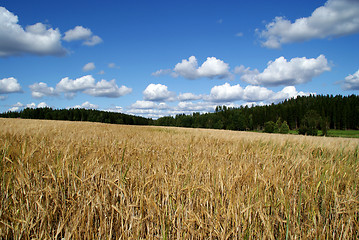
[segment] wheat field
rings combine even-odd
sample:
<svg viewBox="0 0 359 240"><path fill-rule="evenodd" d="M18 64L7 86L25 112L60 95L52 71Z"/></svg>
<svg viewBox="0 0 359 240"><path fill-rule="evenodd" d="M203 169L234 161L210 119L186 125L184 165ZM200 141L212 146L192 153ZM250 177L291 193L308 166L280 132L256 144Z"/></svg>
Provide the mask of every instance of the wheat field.
<svg viewBox="0 0 359 240"><path fill-rule="evenodd" d="M14 119L0 119L0 238L7 239L359 239L359 139L313 137L214 130L114 125L95 123Z"/></svg>

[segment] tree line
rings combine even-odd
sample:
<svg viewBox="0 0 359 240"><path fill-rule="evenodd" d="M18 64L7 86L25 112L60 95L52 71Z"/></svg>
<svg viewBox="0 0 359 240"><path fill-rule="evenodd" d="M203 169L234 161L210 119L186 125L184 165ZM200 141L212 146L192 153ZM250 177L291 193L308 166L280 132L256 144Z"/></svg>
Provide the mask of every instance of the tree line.
<svg viewBox="0 0 359 240"><path fill-rule="evenodd" d="M9 118L39 119L56 120L79 121L99 122L104 123L116 124L139 125L152 125L153 121L152 119L120 113L103 111L88 109L79 109L75 108L67 109L54 109L47 107L43 108L27 108L22 110L18 112L8 112L0 114L0 117Z"/></svg>
<svg viewBox="0 0 359 240"><path fill-rule="evenodd" d="M188 115L184 114L179 114L175 116L167 116L154 120L153 119L119 113L85 109L71 109L33 108L27 108L19 112L9 112L1 113L0 117L15 118L45 119L54 120L85 121L119 124L138 125L148 125L169 126L236 130L245 131L262 130L266 132L287 132L290 130L297 130L302 134L316 135L320 128L324 134L329 129L359 129L359 96L355 95L346 96L338 95L311 95L309 96L301 96L286 100L280 103L262 106L242 106L238 108L232 108L224 106L217 106L214 113L200 113L196 112Z"/></svg>
<svg viewBox="0 0 359 240"><path fill-rule="evenodd" d="M286 123L290 129L300 131L298 133L314 135L318 129L326 131L328 129L359 129L359 96L355 95L346 96L338 95L312 95L308 96L301 96L286 100L278 104L274 104L262 106L242 106L238 108L229 108L225 106L217 106L214 113L208 113L202 114L198 113L194 113L190 115L180 114L173 117L169 116L160 118L155 121L155 125L168 126L222 129L235 130L265 130L265 126L278 121ZM275 129L275 124L271 126ZM287 128L284 124L283 128Z"/></svg>

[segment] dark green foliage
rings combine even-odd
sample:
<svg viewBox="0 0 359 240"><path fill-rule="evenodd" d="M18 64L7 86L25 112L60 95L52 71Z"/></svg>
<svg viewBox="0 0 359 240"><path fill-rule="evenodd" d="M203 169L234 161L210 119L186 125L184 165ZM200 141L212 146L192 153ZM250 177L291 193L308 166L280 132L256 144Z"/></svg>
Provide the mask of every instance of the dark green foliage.
<svg viewBox="0 0 359 240"><path fill-rule="evenodd" d="M298 131L299 134L317 136L318 134L318 127L321 121L321 118L319 114L314 110L309 110L305 115L301 123L301 125Z"/></svg>
<svg viewBox="0 0 359 240"><path fill-rule="evenodd" d="M324 118L322 118L321 120L321 124L320 122L321 126L322 134L323 136L327 136L328 134L329 126L328 121Z"/></svg>
<svg viewBox="0 0 359 240"><path fill-rule="evenodd" d="M289 128L289 127L286 121L284 121L281 125L279 129L279 133L284 134L288 134L290 129Z"/></svg>
<svg viewBox="0 0 359 240"><path fill-rule="evenodd" d="M274 104L263 106L258 106L234 108L223 106L217 106L214 113L194 113L189 115L181 114L174 116L168 116L160 118L156 120L123 114L93 110L79 109L55 109L48 108L26 109L20 112L9 112L0 114L0 117L45 119L79 121L88 121L121 124L152 125L203 128L212 128L244 131L245 130L260 130L265 128L265 123L271 121L275 123L273 132L287 132L287 127L298 130L302 134L316 135L320 128L325 136L328 129L346 130L351 129L355 130L359 128L359 96L355 95L347 96L343 96L339 95L335 96L329 95L325 96L321 95L315 96L310 96L304 96L286 100L278 104ZM305 115L314 110L317 113L314 124L311 118ZM287 123L282 128L285 121Z"/></svg>
<svg viewBox="0 0 359 240"><path fill-rule="evenodd" d="M1 114L0 113L0 117L11 118L39 119L57 120L80 121L100 122L105 123L117 124L140 125L149 125L153 124L153 120L151 119L119 113L99 111L98 110L78 109L54 109L46 107L47 108L27 108L19 112L9 112Z"/></svg>
<svg viewBox="0 0 359 240"><path fill-rule="evenodd" d="M276 124L276 123L273 122L273 121L269 121L265 123L264 126L264 132L269 133L274 133L278 128Z"/></svg>
<svg viewBox="0 0 359 240"><path fill-rule="evenodd" d="M165 117L167 118L176 119L175 123L171 126L193 127L200 128L215 128L235 130L259 130L265 128L265 123L270 121L278 123L273 132L281 132L281 125L285 121L289 128L298 130L301 126L300 133L316 135L318 129L326 131L325 129L359 129L359 96L355 95L347 96L317 95L319 96L310 95L312 96L303 96L287 100L280 103L263 106L232 108L224 106L217 106L214 113L197 114L189 115L178 115L175 117ZM311 110L315 111L319 116L321 121L317 122L315 128L307 129L309 124L302 122L309 121L304 119L306 114ZM162 117L155 121L155 125L162 125ZM284 125L282 131L287 131ZM165 122L173 122L168 119ZM326 123L321 123L324 119Z"/></svg>

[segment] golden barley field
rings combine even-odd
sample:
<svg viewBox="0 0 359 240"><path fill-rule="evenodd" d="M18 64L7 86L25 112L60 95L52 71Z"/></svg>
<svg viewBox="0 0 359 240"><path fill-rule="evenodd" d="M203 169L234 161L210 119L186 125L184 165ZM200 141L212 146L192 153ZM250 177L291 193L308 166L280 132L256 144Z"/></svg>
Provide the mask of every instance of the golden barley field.
<svg viewBox="0 0 359 240"><path fill-rule="evenodd" d="M114 125L96 123L14 119L0 119L0 238L7 239L359 239L359 139L313 137L214 130Z"/></svg>

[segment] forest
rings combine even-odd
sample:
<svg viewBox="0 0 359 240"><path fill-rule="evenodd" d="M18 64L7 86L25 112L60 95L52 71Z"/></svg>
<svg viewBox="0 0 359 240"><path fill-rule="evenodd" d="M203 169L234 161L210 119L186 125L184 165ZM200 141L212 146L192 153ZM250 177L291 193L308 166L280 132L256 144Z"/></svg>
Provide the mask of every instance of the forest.
<svg viewBox="0 0 359 240"><path fill-rule="evenodd" d="M170 116L160 118L155 121L155 125L168 126L191 127L198 128L208 128L234 130L264 130L266 123L271 122L277 123L278 119L281 123L286 122L291 130L299 130L314 124L314 127L318 129L341 129L346 130L351 129L355 130L359 129L359 96L355 95L346 96L336 95L338 96L328 95L312 95L308 96L301 96L284 101L278 104L274 104L262 106L242 106L239 108L229 108L225 106L217 106L214 113L204 113L206 114L195 113L188 115L181 114L174 117Z"/></svg>
<svg viewBox="0 0 359 240"><path fill-rule="evenodd" d="M359 130L359 96L355 95L346 96L338 95L311 95L309 96L301 96L283 101L277 104L261 106L242 106L238 108L231 108L224 106L217 106L213 113L200 113L196 112L189 115L181 114L174 116L167 116L154 120L153 119L119 113L109 112L96 110L80 109L27 108L19 112L8 112L0 114L0 117L9 118L42 119L98 122L115 124L144 125L171 126L197 128L225 129L229 130L252 131L254 130L270 132L280 131L281 124L285 124L284 129L298 130L299 133L312 135L316 135L318 128L324 132L328 129L355 130Z"/></svg>
<svg viewBox="0 0 359 240"><path fill-rule="evenodd" d="M64 109L54 109L47 107L43 108L27 108L18 112L8 112L0 114L0 117L7 118L39 119L55 120L76 121L81 121L98 122L114 124L139 125L152 125L153 121L152 119L136 116L120 113L103 111L88 109L80 109L76 108Z"/></svg>

